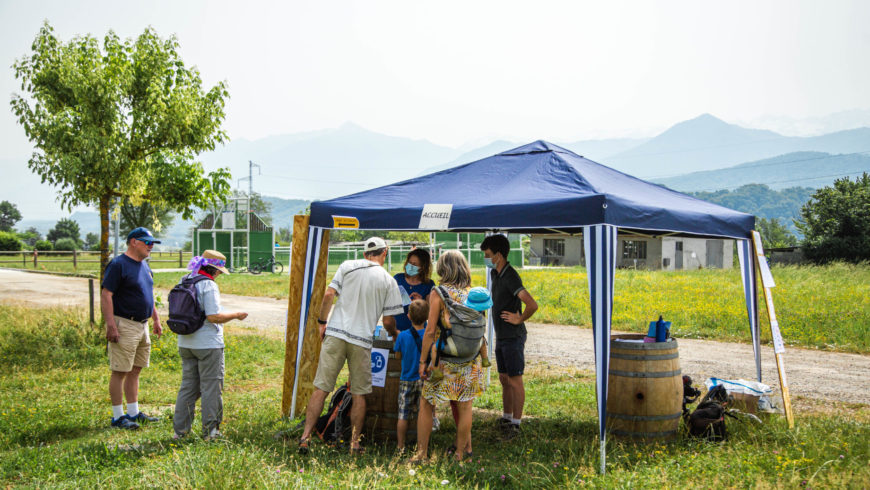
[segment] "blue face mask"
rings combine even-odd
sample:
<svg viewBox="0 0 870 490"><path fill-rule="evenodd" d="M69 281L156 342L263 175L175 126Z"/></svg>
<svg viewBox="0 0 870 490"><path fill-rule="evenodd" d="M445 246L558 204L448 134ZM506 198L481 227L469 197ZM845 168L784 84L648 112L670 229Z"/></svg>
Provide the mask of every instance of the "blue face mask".
<svg viewBox="0 0 870 490"><path fill-rule="evenodd" d="M487 268L494 269L496 268L496 266L493 262L491 258L486 258L485 256L484 261L484 263Z"/></svg>
<svg viewBox="0 0 870 490"><path fill-rule="evenodd" d="M409 263L405 267L405 271L408 276L414 276L418 275L420 270L419 267Z"/></svg>

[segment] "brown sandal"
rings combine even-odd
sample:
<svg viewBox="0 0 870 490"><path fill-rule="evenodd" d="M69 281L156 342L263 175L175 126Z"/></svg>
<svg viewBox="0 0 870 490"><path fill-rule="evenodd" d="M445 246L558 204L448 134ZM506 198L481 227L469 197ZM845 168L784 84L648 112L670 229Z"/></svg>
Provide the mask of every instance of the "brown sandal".
<svg viewBox="0 0 870 490"><path fill-rule="evenodd" d="M309 454L310 450L309 445L310 441L310 437L309 439L300 439L299 443L298 444L298 453L301 455L305 455Z"/></svg>

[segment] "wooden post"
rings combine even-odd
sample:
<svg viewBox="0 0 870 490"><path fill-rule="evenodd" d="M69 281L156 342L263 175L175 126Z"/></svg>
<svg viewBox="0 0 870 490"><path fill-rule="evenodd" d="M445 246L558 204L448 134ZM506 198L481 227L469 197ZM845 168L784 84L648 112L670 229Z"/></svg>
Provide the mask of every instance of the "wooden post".
<svg viewBox="0 0 870 490"><path fill-rule="evenodd" d="M755 251L755 256L762 278L762 285L764 293L769 322L774 345L775 356L781 389L783 404L786 417L789 428L794 428L794 418L790 400L790 394L784 364L784 347L775 310L771 292L772 284L766 283L765 278L765 274L767 266L760 235L759 232L752 230L753 241L753 247Z"/></svg>
<svg viewBox="0 0 870 490"><path fill-rule="evenodd" d="M33 255L33 265L34 269L36 269L38 265L38 251L35 249L34 248Z"/></svg>
<svg viewBox="0 0 870 490"><path fill-rule="evenodd" d="M94 279L89 279L89 309L91 326L95 324L94 299Z"/></svg>
<svg viewBox="0 0 870 490"><path fill-rule="evenodd" d="M178 261L179 266L177 267L181 268L183 267L182 263L183 259L183 252L180 248L179 251L179 263Z"/></svg>
<svg viewBox="0 0 870 490"><path fill-rule="evenodd" d="M313 383L319 361L319 357L322 341L319 333L320 329L317 321L326 289L326 276L328 260L329 230L324 230L321 245L317 268L316 268L312 290L311 302L302 345L302 353L300 361L295 411L296 415L304 413L309 399L314 390Z"/></svg>
<svg viewBox="0 0 870 490"><path fill-rule="evenodd" d="M25 268L26 270L26 252L22 252L22 268Z"/></svg>
<svg viewBox="0 0 870 490"><path fill-rule="evenodd" d="M305 260L308 238L308 227L310 216L298 215L294 217L289 280L289 290L287 320L285 335L285 349L284 372L281 412L283 416L289 416L291 412L293 386L296 373L295 362L298 346L298 334L302 300Z"/></svg>
<svg viewBox="0 0 870 490"><path fill-rule="evenodd" d="M77 271L77 252L74 248L73 253L73 261L74 271Z"/></svg>

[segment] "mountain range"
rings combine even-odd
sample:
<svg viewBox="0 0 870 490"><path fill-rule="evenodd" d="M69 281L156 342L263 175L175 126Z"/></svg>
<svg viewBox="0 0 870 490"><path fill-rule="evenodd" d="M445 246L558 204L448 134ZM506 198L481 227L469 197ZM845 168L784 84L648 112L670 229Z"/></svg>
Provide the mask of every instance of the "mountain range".
<svg viewBox="0 0 870 490"><path fill-rule="evenodd" d="M686 192L736 188L750 183L767 184L774 190L793 186L814 188L830 184L835 178L870 170L870 128L858 128L810 137L789 137L769 130L748 128L728 123L707 113L693 119L681 122L652 138L624 138L554 142L592 160L622 171ZM230 167L237 188L247 189L249 169L253 170L253 189L273 202L273 221L279 227L289 226L290 217L313 200L336 197L468 163L521 145L528 142L499 140L469 150L445 147L427 141L385 135L368 130L352 123L347 123L337 128L274 136L253 141L240 139L200 156L205 168ZM25 159L0 161L9 178L0 179L0 199L36 205L57 194L28 170ZM191 224L179 220L166 233L174 242L183 243ZM79 211L72 217L80 221L83 235L92 229L96 214ZM35 220L26 218L17 227L37 226L44 234L57 220Z"/></svg>

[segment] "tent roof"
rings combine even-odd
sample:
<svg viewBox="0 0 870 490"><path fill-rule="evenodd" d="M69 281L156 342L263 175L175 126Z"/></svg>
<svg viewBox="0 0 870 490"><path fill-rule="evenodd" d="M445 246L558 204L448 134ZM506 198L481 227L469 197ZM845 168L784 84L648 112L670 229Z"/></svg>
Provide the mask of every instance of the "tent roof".
<svg viewBox="0 0 870 490"><path fill-rule="evenodd" d="M325 201L315 202L311 204L311 226L334 228L333 216L355 217L360 229L381 230L424 230L419 227L424 204L453 204L447 231L478 231L497 230L529 233L553 231L577 233L586 225L608 224L642 233L741 238L747 238L754 227L754 216L729 209L633 177L584 158L564 148L541 140L468 164L362 192Z"/></svg>

